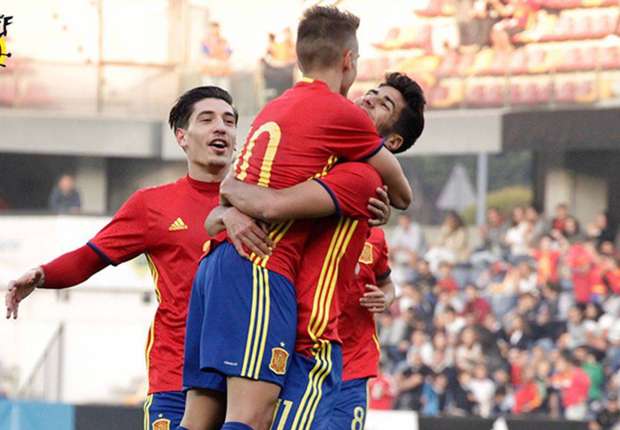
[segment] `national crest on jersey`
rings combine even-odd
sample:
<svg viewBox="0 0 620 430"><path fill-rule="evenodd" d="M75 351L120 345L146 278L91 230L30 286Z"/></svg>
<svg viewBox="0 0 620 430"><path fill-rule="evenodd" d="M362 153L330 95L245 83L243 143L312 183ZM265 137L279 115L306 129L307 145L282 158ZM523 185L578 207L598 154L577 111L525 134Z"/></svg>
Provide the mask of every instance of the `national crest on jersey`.
<svg viewBox="0 0 620 430"><path fill-rule="evenodd" d="M272 353L270 362L269 367L273 372L279 375L285 375L286 371L289 354L285 349L278 347L272 349Z"/></svg>
<svg viewBox="0 0 620 430"><path fill-rule="evenodd" d="M367 264L368 265L373 263L373 246L370 242L365 242L362 252L360 255L359 262L363 264Z"/></svg>

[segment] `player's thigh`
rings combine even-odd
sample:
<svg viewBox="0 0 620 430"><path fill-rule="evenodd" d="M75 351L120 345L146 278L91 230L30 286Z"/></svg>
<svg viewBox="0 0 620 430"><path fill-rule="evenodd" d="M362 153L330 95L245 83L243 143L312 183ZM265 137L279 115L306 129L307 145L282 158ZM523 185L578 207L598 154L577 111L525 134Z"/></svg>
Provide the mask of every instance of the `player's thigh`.
<svg viewBox="0 0 620 430"><path fill-rule="evenodd" d="M341 388L336 397L335 405L332 417L329 421L328 430L363 430L365 423L367 411L367 379L357 379L343 382Z"/></svg>
<svg viewBox="0 0 620 430"><path fill-rule="evenodd" d="M201 389L191 389L187 391L186 407L182 422L184 427L192 429L215 430L219 429L224 422L226 410L226 393L218 391Z"/></svg>
<svg viewBox="0 0 620 430"><path fill-rule="evenodd" d="M144 406L144 430L164 430L175 429L181 422L184 413L186 396L184 392L179 391L167 392L155 393L148 396Z"/></svg>
<svg viewBox="0 0 620 430"><path fill-rule="evenodd" d="M274 419L273 430L303 429L326 430L332 415L337 394L340 388L342 368L342 358L339 346L327 343L314 353L313 357L307 357L298 353L294 354L284 387L277 404Z"/></svg>
<svg viewBox="0 0 620 430"><path fill-rule="evenodd" d="M226 421L241 422L253 426L253 428L269 428L272 420L274 411L279 395L281 391L281 387L273 383L237 377L231 377L227 379L227 400Z"/></svg>

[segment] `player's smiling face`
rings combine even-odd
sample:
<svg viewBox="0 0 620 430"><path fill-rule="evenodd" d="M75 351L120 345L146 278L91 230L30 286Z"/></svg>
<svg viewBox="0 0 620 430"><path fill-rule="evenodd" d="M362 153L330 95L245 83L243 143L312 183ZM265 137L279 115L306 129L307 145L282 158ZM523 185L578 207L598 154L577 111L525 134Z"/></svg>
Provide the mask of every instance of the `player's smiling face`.
<svg viewBox="0 0 620 430"><path fill-rule="evenodd" d="M398 119L405 105L405 101L401 93L393 87L385 85L370 90L362 97L356 100L355 103L365 110L374 123L380 135L385 136L389 134L393 126Z"/></svg>
<svg viewBox="0 0 620 430"><path fill-rule="evenodd" d="M206 98L194 104L193 111L189 119L187 128L185 131L182 146L185 150L190 162L206 167L216 167L225 165L230 163L232 158L236 141L236 126L234 110L228 103L223 100L214 98Z"/></svg>

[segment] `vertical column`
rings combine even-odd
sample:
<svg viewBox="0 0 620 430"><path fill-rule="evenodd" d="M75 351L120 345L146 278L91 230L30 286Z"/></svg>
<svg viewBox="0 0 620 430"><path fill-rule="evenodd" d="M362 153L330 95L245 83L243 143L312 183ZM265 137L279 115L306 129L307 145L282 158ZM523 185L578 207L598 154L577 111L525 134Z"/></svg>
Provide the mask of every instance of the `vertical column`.
<svg viewBox="0 0 620 430"><path fill-rule="evenodd" d="M478 154L477 161L477 198L476 221L477 225L482 225L485 223L486 207L486 198L488 187L488 154L482 152Z"/></svg>
<svg viewBox="0 0 620 430"><path fill-rule="evenodd" d="M76 173L76 184L81 196L82 206L82 212L99 214L107 212L107 190L106 159L85 157L77 160Z"/></svg>

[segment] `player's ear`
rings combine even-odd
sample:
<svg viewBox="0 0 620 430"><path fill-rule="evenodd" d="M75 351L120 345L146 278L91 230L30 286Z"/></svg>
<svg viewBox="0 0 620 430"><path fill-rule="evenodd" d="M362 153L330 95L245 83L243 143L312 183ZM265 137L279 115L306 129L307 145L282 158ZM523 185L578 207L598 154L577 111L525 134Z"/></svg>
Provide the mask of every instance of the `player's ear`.
<svg viewBox="0 0 620 430"><path fill-rule="evenodd" d="M343 61L343 70L346 71L351 70L353 67L353 63L354 57L353 51L349 49L347 49L344 54Z"/></svg>
<svg viewBox="0 0 620 430"><path fill-rule="evenodd" d="M180 146L185 152L187 148L186 135L185 130L181 128L176 128L175 131L175 137L179 146Z"/></svg>
<svg viewBox="0 0 620 430"><path fill-rule="evenodd" d="M391 133L384 141L384 145L389 151L393 153L399 149L402 145L404 142L404 140L402 136L396 133Z"/></svg>

